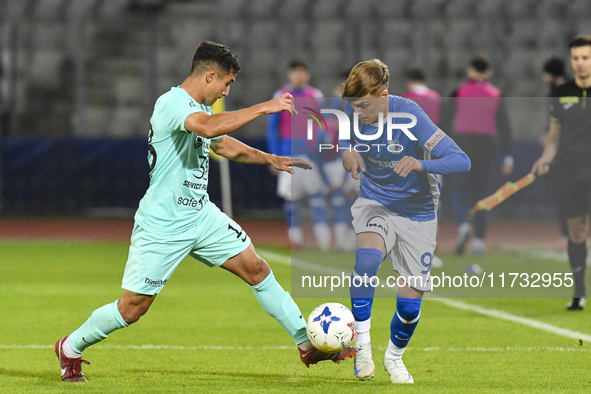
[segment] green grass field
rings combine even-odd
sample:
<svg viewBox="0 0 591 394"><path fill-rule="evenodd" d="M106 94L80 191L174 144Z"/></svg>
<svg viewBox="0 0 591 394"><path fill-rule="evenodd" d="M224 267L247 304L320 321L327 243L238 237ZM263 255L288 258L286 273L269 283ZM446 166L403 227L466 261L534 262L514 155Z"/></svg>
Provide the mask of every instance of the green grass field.
<svg viewBox="0 0 591 394"><path fill-rule="evenodd" d="M471 393L514 392L591 392L591 342L580 345L577 339L469 310L436 300L425 300L420 324L405 354L405 363L416 381L414 385L392 387L381 363L389 335L389 326L395 303L393 299L375 299L371 334L375 346L376 376L372 381L360 382L354 377L352 360L337 364L323 363L308 369L299 361L298 352L288 336L260 307L249 287L227 272L209 268L188 258L174 274L148 313L136 324L112 334L110 338L86 351L83 357L92 363L83 368L89 383L71 384L61 382L53 345L58 339L74 330L98 307L117 299L128 247L127 243L37 242L0 242L0 317L0 393L64 393L77 392L100 393L293 392L324 393L367 392ZM566 313L564 299L462 299L463 304L504 312L591 336L591 315L588 310L581 313ZM279 282L289 289L291 269L287 264L269 260ZM327 299L296 299L304 315ZM487 256L484 265L499 261L509 264L523 257L504 254ZM259 246L274 253L286 253L282 250ZM445 261L453 265L454 257L442 255Z"/></svg>

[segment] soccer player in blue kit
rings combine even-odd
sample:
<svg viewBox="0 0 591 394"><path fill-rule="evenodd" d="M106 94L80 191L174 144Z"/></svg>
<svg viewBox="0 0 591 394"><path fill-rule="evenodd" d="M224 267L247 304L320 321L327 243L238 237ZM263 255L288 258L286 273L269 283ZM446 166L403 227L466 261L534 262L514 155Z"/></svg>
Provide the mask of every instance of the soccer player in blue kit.
<svg viewBox="0 0 591 394"><path fill-rule="evenodd" d="M326 360L337 362L352 356L356 351L351 347L334 354L321 352L312 346L306 335L306 322L292 298L276 280L269 266L256 252L248 236L240 226L217 208L208 198L209 149L226 158L243 163L272 165L277 170L293 173L292 167L312 168L307 161L268 154L249 147L227 135L260 116L285 111L294 114L293 97L287 93L271 100L239 111L214 114L210 106L218 99L229 94L230 85L241 68L237 58L223 45L206 41L200 44L193 59L191 73L183 83L164 94L157 100L151 120L148 144L148 162L150 166L150 185L136 212L129 253L122 281L123 292L120 299L95 310L82 326L56 343L55 351L60 363L62 381L85 382L81 369L83 350L107 338L110 333L136 322L145 314L180 262L188 255L211 267L220 267L238 276L250 285L264 310L284 328L298 346L301 361L307 366Z"/></svg>
<svg viewBox="0 0 591 394"><path fill-rule="evenodd" d="M392 250L394 270L399 273L396 309L391 325L391 334L383 364L393 383L414 383L401 358L419 320L423 293L432 289L430 273L431 263L436 244L437 214L440 192L436 174L470 171L470 160L454 141L435 125L414 101L388 93L389 73L387 66L377 59L356 64L347 78L342 98L349 103L345 110L350 122L351 140L339 140L344 168L352 173L353 178L361 180L359 198L352 207L353 223L357 237L357 252L350 290L352 310L357 326L354 372L359 380L368 380L374 376L375 368L370 337L371 310L375 291L370 278L376 275L385 256ZM408 124L413 115L417 124L407 129L417 140L413 140L403 130L394 128L389 139L386 124ZM388 113L405 114L389 117Z"/></svg>

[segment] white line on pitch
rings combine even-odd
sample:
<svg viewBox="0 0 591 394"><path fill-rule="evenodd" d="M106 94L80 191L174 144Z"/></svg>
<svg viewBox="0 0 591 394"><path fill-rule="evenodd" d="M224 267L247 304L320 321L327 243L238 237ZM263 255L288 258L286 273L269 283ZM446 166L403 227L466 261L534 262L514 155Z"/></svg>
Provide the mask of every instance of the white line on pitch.
<svg viewBox="0 0 591 394"><path fill-rule="evenodd" d="M120 349L151 350L158 350L162 349L169 350L284 350L289 349L294 350L296 346L289 346L285 345L279 346L212 346L205 345L197 346L169 345L154 345L150 344L142 345L124 345L102 344L99 348ZM20 345L16 344L10 345L4 345L0 344L0 349L53 349L54 345Z"/></svg>
<svg viewBox="0 0 591 394"><path fill-rule="evenodd" d="M553 261L561 263L569 263L568 255L566 250L549 250L534 246L506 245L500 247L501 250L507 252L516 254L532 258L536 260L536 261L540 259ZM591 255L589 255L586 262L587 266L591 266Z"/></svg>
<svg viewBox="0 0 591 394"><path fill-rule="evenodd" d="M485 308L464 302L441 298L430 297L426 299L440 302L451 307L474 312L499 319L521 324L565 337L575 339L582 339L591 343L591 335L559 327L536 320L515 315L499 310ZM276 253L264 250L258 250L261 255L282 264L291 265L291 261L295 259ZM298 267L310 269L316 272L320 272L324 269L324 273L332 273L332 268L323 266L313 263L297 260Z"/></svg>
<svg viewBox="0 0 591 394"><path fill-rule="evenodd" d="M158 350L205 351L209 350L236 351L244 350L251 351L282 350L295 350L295 346L197 346L167 345L117 345L101 344L95 349L121 349L144 350ZM436 351L453 352L494 352L517 351L521 352L530 351L580 352L591 352L591 348L578 347L424 347L422 348L409 346L408 350L430 352ZM4 345L0 344L0 349L53 349L54 345L20 345L16 344L10 345ZM374 346L374 349L385 350L387 346Z"/></svg>
<svg viewBox="0 0 591 394"><path fill-rule="evenodd" d="M515 315L502 311L494 309L490 309L463 302L440 298L430 298L430 300L436 301L455 308L475 312L488 316L517 323L545 331L565 337L576 339L581 339L591 342L591 335L559 327L536 320Z"/></svg>

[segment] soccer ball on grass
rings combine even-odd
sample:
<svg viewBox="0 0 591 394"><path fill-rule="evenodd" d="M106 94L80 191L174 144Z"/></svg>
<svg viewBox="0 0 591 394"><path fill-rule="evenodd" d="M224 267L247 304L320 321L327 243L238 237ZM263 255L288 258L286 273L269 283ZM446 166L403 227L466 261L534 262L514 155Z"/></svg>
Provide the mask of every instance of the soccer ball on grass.
<svg viewBox="0 0 591 394"><path fill-rule="evenodd" d="M355 320L350 310L342 304L336 303L326 303L319 306L313 310L308 319L306 328L308 337L315 348L324 352L331 353L336 353L340 351L351 344L354 338L356 330L356 325Z"/></svg>

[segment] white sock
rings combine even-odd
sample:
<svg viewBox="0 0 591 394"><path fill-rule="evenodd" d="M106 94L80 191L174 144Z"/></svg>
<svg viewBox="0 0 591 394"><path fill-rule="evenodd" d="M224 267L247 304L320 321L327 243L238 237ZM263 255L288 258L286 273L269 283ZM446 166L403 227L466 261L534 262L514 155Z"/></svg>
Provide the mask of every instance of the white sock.
<svg viewBox="0 0 591 394"><path fill-rule="evenodd" d="M289 237L292 244L292 245L296 245L300 246L304 244L304 240L303 231L301 227L290 227L288 230Z"/></svg>
<svg viewBox="0 0 591 394"><path fill-rule="evenodd" d="M307 340L303 342L299 344L298 343L298 348L304 351L306 351L313 347L310 340Z"/></svg>
<svg viewBox="0 0 591 394"><path fill-rule="evenodd" d="M336 223L334 226L335 245L338 250L342 250L346 251L350 250L351 244L349 234L350 229L348 223Z"/></svg>
<svg viewBox="0 0 591 394"><path fill-rule="evenodd" d="M371 318L364 321L356 321L356 335L355 342L357 346L362 344L366 344L371 343L370 333L371 323Z"/></svg>
<svg viewBox="0 0 591 394"><path fill-rule="evenodd" d="M327 223L318 223L313 226L313 231L317 241L320 250L325 251L329 250L331 245L331 230Z"/></svg>
<svg viewBox="0 0 591 394"><path fill-rule="evenodd" d="M386 352L386 357L391 358L397 359L401 359L402 356L405 350L405 346L404 348L397 347L390 339L388 345Z"/></svg>
<svg viewBox="0 0 591 394"><path fill-rule="evenodd" d="M67 340L63 341L62 348L63 352L67 358L80 358L81 354L74 351L69 342L69 339L65 339Z"/></svg>
<svg viewBox="0 0 591 394"><path fill-rule="evenodd" d="M461 224L458 229L458 234L462 234L471 232L472 231L472 227L470 223L469 222L465 222Z"/></svg>

